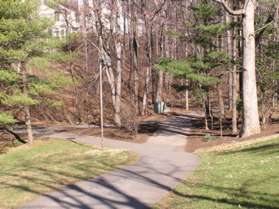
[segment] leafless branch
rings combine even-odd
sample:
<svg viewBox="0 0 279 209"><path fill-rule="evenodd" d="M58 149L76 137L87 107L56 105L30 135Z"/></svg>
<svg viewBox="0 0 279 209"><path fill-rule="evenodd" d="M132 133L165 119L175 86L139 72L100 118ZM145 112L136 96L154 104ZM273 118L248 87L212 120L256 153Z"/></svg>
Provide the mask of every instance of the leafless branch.
<svg viewBox="0 0 279 209"><path fill-rule="evenodd" d="M238 16L240 15L244 15L244 9L233 10L228 4L227 0L213 0L216 2L222 5L227 12L232 15Z"/></svg>

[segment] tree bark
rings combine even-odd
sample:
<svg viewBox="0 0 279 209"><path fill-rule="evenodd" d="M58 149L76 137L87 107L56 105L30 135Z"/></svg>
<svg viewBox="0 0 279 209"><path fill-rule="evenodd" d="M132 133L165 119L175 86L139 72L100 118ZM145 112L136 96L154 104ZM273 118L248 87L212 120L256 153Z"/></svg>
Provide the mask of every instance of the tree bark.
<svg viewBox="0 0 279 209"><path fill-rule="evenodd" d="M230 68L229 76L229 109L231 112L232 108L233 98L232 94L234 93L232 91L233 87L232 89L233 83L233 78L232 78L233 76L231 70ZM232 32L229 28L226 33L227 37L227 52L230 57L233 57L231 56L232 54ZM230 24L231 22L231 16L227 13L226 12L225 20L226 24ZM230 67L231 69L232 65L230 65Z"/></svg>
<svg viewBox="0 0 279 209"><path fill-rule="evenodd" d="M186 84L185 87L186 85L185 94L185 107L186 111L189 111L189 82L190 81L186 80Z"/></svg>
<svg viewBox="0 0 279 209"><path fill-rule="evenodd" d="M130 23L131 36L130 41L131 59L132 65L131 65L133 73L133 100L135 105L135 109L138 115L140 107L139 106L139 86L138 59L138 52L139 54L138 47L138 29L137 31L138 21L137 16L135 12L135 6L133 1L131 4L130 0L128 2L130 6L130 16L131 14Z"/></svg>
<svg viewBox="0 0 279 209"><path fill-rule="evenodd" d="M101 58L99 61L99 92L100 108L100 120L101 136L101 148L103 148L104 136L104 124L103 107L103 68ZM100 45L102 48L102 38L100 38Z"/></svg>
<svg viewBox="0 0 279 209"><path fill-rule="evenodd" d="M144 92L143 96L142 109L142 115L145 115L147 110L148 100L149 86L151 74L151 66L148 66L146 69L145 79Z"/></svg>
<svg viewBox="0 0 279 209"><path fill-rule="evenodd" d="M235 134L238 132L237 121L237 96L238 98L237 86L237 67L235 63L233 64L232 81L232 133ZM233 44L232 49L233 61L235 62L237 59L237 41L236 37L234 37L232 43ZM234 28L234 33L236 36L237 32Z"/></svg>
<svg viewBox="0 0 279 209"><path fill-rule="evenodd" d="M218 94L219 110L219 117L220 131L220 135L222 138L223 134L223 120L225 112L224 107L223 94L222 89L220 83L217 87Z"/></svg>
<svg viewBox="0 0 279 209"><path fill-rule="evenodd" d="M33 137L32 126L31 119L30 106L28 105L24 105L25 118L25 122L27 134L28 139L27 140L28 144L32 145L33 143ZM28 96L28 86L27 75L27 71L24 63L21 63L20 66L22 75L23 89L22 88L24 97L25 96Z"/></svg>
<svg viewBox="0 0 279 209"><path fill-rule="evenodd" d="M115 102L115 108L114 106L115 111L114 116L114 120L115 124L119 127L121 127L121 114L120 116L121 110L121 92L122 74L122 69L121 58L122 48L120 40L118 43L116 43L117 64L116 69L116 78L115 83L116 81Z"/></svg>
<svg viewBox="0 0 279 209"><path fill-rule="evenodd" d="M243 5L243 9L234 10L229 6L228 1L224 0L214 0L219 3L220 3L229 14L237 16L243 16L243 23L242 21L243 32L242 30L244 42L243 45L243 61L242 84L242 88L243 110L243 120L241 134L242 137L246 137L251 135L261 133L260 126L258 108L257 90L256 79L255 58L256 54L255 49L256 49L255 42L255 13L257 2L256 0L245 0Z"/></svg>
<svg viewBox="0 0 279 209"><path fill-rule="evenodd" d="M257 90L256 81L255 56L255 28L254 24L255 18L256 0L247 0L245 7L245 13L243 19L243 36L244 40L243 55L243 78L242 82L243 88L243 122L241 136L246 137L251 135L260 133L260 128L258 108Z"/></svg>
<svg viewBox="0 0 279 209"><path fill-rule="evenodd" d="M185 91L185 107L186 111L189 111L189 92L188 87Z"/></svg>
<svg viewBox="0 0 279 209"><path fill-rule="evenodd" d="M203 102L204 114L205 130L209 130L208 124L209 110L210 112L209 108L209 105L207 92L206 91L203 95Z"/></svg>
<svg viewBox="0 0 279 209"><path fill-rule="evenodd" d="M152 48L151 44L152 42L151 38L152 38L151 32L148 26L146 29L146 38L147 38L146 42L147 48L147 52L148 66L146 67L145 80L144 91L143 95L142 108L142 115L145 115L146 113L148 102L149 87L150 83L152 67Z"/></svg>
<svg viewBox="0 0 279 209"><path fill-rule="evenodd" d="M156 102L158 102L162 101L162 96L163 80L163 73L164 72L160 71L159 70L158 75L157 87L156 94Z"/></svg>

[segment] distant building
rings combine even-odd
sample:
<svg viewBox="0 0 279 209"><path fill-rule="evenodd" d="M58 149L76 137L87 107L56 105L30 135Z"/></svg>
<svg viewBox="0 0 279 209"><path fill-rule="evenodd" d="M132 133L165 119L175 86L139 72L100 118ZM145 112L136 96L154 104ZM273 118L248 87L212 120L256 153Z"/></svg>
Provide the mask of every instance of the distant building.
<svg viewBox="0 0 279 209"><path fill-rule="evenodd" d="M78 8L73 5L64 4L60 4L54 8L49 7L46 3L45 0L40 0L39 10L38 12L40 16L49 18L50 20L54 21L54 24L49 30L53 37L62 38L66 36L67 34L79 31L80 27L79 22L80 14L79 16Z"/></svg>
<svg viewBox="0 0 279 209"><path fill-rule="evenodd" d="M40 0L40 4L38 12L40 16L49 18L49 19L54 21L54 25L49 29L53 37L62 38L73 32L94 32L95 30L94 24L93 24L95 16L91 9L92 5L91 1L85 0L69 0L64 4L60 4L54 8L47 5L47 0ZM111 13L110 9L107 4L104 3L102 9L103 22L105 28L110 29L110 17ZM124 34L124 29L127 34L129 28L129 23L128 18L130 17L125 17L123 12L121 10L120 19L120 29ZM141 34L143 33L143 21L138 20L138 33ZM80 19L82 18L81 11L85 12L85 20L84 22Z"/></svg>

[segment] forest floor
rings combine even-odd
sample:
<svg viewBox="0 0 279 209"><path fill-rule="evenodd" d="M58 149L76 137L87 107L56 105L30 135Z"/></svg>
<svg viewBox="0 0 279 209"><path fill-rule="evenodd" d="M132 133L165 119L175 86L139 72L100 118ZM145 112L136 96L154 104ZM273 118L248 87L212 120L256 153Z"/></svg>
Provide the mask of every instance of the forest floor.
<svg viewBox="0 0 279 209"><path fill-rule="evenodd" d="M224 144L233 144L237 142L248 141L258 138L271 136L279 133L278 130L279 130L278 115L272 119L272 123L262 129L262 133L248 137L242 138L235 134L232 134L231 129L231 120L226 118L223 122L223 126L222 137L220 130L219 122L218 118L214 118L213 124L209 121L210 130L206 130L204 127L204 118L201 113L193 115L193 114L185 112L178 112L178 115L187 117L191 119L191 129L186 133L188 138L188 142L184 149L188 152L195 152L201 149L204 149ZM177 114L176 112L172 114Z"/></svg>
<svg viewBox="0 0 279 209"><path fill-rule="evenodd" d="M279 209L279 180L278 176L279 168L279 138L269 140L264 139L264 141L254 140L236 143L232 146L220 146L213 152L200 152L201 163L199 167L189 179L189 177L174 190L169 197L164 199L155 207L159 209L205 209L209 208L224 209L244 208L263 209Z"/></svg>
<svg viewBox="0 0 279 209"><path fill-rule="evenodd" d="M176 132L187 137L187 143L185 146L185 152L196 152L197 150L216 146L222 144L229 144L241 141L244 141L265 136L270 136L278 133L279 127L279 114L275 115L270 124L262 130L262 133L248 138L240 138L236 135L231 133L231 120L226 118L223 122L223 129L221 137L219 122L218 118L213 118L213 122L209 121L210 130L206 130L204 127L204 120L203 113L198 109L191 111L186 111L185 109L177 107L179 108L171 108L170 112L163 114L155 114L139 118L138 120L139 125L137 134L131 132L123 128L118 128L111 125L105 126L104 131L104 136L111 139L136 143L145 143L158 129L163 127L165 122L169 119L175 117L178 119L178 124L174 124L180 129ZM81 136L90 136L99 137L101 134L100 128L96 125L78 125L52 124L38 122L33 125L35 135L39 137L52 134L53 133L69 131ZM25 132L24 126L16 129L18 134ZM0 150L1 152L1 145Z"/></svg>
<svg viewBox="0 0 279 209"><path fill-rule="evenodd" d="M151 135L152 136L159 128L161 123L167 120L172 114L167 113L165 114L157 114L141 117L137 120L141 121L139 122L137 134L133 133L129 131L124 128L110 127L105 127L104 132L104 136L107 138L118 140L131 142L136 143L145 143ZM100 128L79 128L75 129L72 129L71 132L81 135L97 136L101 136L101 132Z"/></svg>
<svg viewBox="0 0 279 209"><path fill-rule="evenodd" d="M58 189L68 184L87 179L91 179L97 176L115 168L120 165L128 163L134 160L134 157L125 151L117 150L111 150L107 149L102 151L88 145L74 143L70 141L56 140L37 140L33 146L28 146L24 145L19 147L10 149L7 153L0 155L0 208L5 209L16 208L25 203L28 202L42 194Z"/></svg>
<svg viewBox="0 0 279 209"><path fill-rule="evenodd" d="M204 119L203 114L200 110L188 111L182 108L171 108L171 112L160 114L156 114L140 118L138 132L136 135L124 129L110 127L104 128L104 133L105 137L117 140L126 141L136 143L145 143L158 129L163 127L167 120L176 117L177 123L172 127L176 126L177 131L171 130L187 137L187 142L185 146L185 152L195 152L201 149L208 148L223 144L231 144L237 142L251 140L261 137L277 134L279 129L278 116L273 119L272 123L263 129L261 134L255 135L251 137L241 138L236 135L231 133L231 120L226 118L223 122L223 132L221 137L218 117L214 119L212 124L209 120L210 131L204 128ZM80 128L70 131L82 135L100 136L100 128L85 128L81 129Z"/></svg>

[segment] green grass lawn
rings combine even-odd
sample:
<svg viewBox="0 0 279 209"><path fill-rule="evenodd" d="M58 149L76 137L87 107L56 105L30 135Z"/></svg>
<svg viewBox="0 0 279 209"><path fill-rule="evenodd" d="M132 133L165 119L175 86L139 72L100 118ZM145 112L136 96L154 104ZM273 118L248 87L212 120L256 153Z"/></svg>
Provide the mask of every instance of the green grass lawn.
<svg viewBox="0 0 279 209"><path fill-rule="evenodd" d="M229 151L210 153L205 153L201 154L201 164L197 171L186 181L177 187L171 196L161 202L156 208L183 209L219 209L238 208L261 209L279 209L279 138L265 142L263 142Z"/></svg>
<svg viewBox="0 0 279 209"><path fill-rule="evenodd" d="M46 141L37 141L33 147L24 146L13 149L6 154L0 155L0 208L14 208L19 206L26 202L31 200L40 194L44 193L77 181L93 178L108 170L112 169L119 165L131 162L132 158L128 152L112 150L106 150L102 151L94 148L92 146L82 145L72 142L60 140L50 140Z"/></svg>

